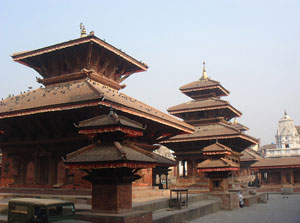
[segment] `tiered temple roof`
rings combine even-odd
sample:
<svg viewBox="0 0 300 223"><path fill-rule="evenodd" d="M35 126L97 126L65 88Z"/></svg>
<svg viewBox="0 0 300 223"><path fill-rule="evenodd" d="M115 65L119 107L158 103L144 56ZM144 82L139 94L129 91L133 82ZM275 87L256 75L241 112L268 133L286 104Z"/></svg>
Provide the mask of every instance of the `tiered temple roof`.
<svg viewBox="0 0 300 223"><path fill-rule="evenodd" d="M32 117L33 115L46 116L50 113L57 112L61 113L59 122L68 120L76 123L84 119L93 118L95 113L98 115L107 114L111 107L121 115L126 116L130 118L135 117L146 126L156 126L154 129L147 128L144 135L153 138L159 138L164 139L182 132L193 132L193 127L170 116L123 93L118 91L126 86L120 83L134 73L147 70L147 65L131 57L125 53L93 35L65 42L51 46L35 50L13 54L14 61L24 64L36 70L43 78L38 78L38 82L42 83L46 87L43 87L19 94L0 101L0 131L7 133L2 135L6 144L10 141L6 136L10 134L15 135L18 133L13 130L20 124L19 128L21 133L25 123L15 123L12 129L12 123L5 124L7 118L28 117ZM62 131L58 127L50 130L39 117L39 123L29 121L33 127L30 135L36 135L36 139L40 133L45 131L39 131L40 127L47 128L49 132ZM169 131L161 130L162 126L166 127ZM21 136L13 136L19 140ZM55 127L54 123L49 126ZM10 122L15 122L15 118ZM77 138L83 137L78 135Z"/></svg>
<svg viewBox="0 0 300 223"><path fill-rule="evenodd" d="M193 99L201 98L204 96L199 95L200 90L202 93L202 95L210 95L219 97L222 96L227 96L229 95L229 91L222 86L219 81L212 80L206 77L204 77L198 81L194 81L181 87L180 86L180 91Z"/></svg>
<svg viewBox="0 0 300 223"><path fill-rule="evenodd" d="M35 50L17 53L12 54L14 61L21 63L36 70L44 79L38 79L39 82L45 85L68 81L87 76L111 87L118 89L123 88L120 83L134 73L147 70L147 65L138 61L120 50L91 34L91 35L77 39L57 44L47 47Z"/></svg>
<svg viewBox="0 0 300 223"><path fill-rule="evenodd" d="M208 159L198 164L198 171L201 172L213 172L238 170L239 166L239 161L238 161L240 154L236 152L232 151L232 149L226 146L219 143L215 143L206 147L202 150L204 157L205 155Z"/></svg>
<svg viewBox="0 0 300 223"><path fill-rule="evenodd" d="M232 161L228 159L224 158L219 158L221 159L208 159L199 164L198 165L198 171L201 172L213 172L230 171L237 171L239 168L239 164Z"/></svg>
<svg viewBox="0 0 300 223"><path fill-rule="evenodd" d="M252 145L257 143L256 139L243 133L248 128L236 122L230 123L230 120L235 117L239 117L243 114L236 109L228 102L220 99L221 96L226 96L230 93L220 83L207 77L205 67L204 65L202 77L199 80L183 86L179 89L185 94L194 99L195 100L174 106L168 109L168 112L181 118L187 123L195 126L195 130L192 134L180 135L171 138L162 142L177 152L183 153L182 145L183 141L188 147L188 143L192 144L196 143L204 147L210 145L212 141L217 140L221 143L239 152ZM191 144L190 147L194 147Z"/></svg>
<svg viewBox="0 0 300 223"><path fill-rule="evenodd" d="M183 171L183 176L189 176L191 180L184 180L187 187L194 186L193 177L209 177L211 182L209 190L213 190L221 185L222 190L227 191L229 183L225 179L223 183L219 183L220 179L224 179L231 176L238 176L238 172L240 165L240 153L245 149L252 145L257 144L258 140L243 133L249 128L240 124L236 121L230 122L233 118L239 117L243 114L235 108L227 101L221 99L222 96L229 96L229 91L222 86L219 82L211 79L207 76L204 62L202 77L198 80L180 87L180 91L194 100L187 102L172 107L168 109L169 113L183 119L187 123L195 127L194 132L189 134L175 136L160 142L174 151ZM197 172L206 174L196 175Z"/></svg>

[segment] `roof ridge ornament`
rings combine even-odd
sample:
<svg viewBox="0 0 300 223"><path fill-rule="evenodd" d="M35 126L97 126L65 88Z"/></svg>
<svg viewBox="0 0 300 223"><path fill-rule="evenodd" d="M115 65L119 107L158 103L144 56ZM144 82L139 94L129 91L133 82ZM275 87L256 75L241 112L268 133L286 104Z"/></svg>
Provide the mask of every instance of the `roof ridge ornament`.
<svg viewBox="0 0 300 223"><path fill-rule="evenodd" d="M200 80L207 80L208 78L207 74L206 73L205 65L205 61L203 61L203 67L202 78L201 76Z"/></svg>
<svg viewBox="0 0 300 223"><path fill-rule="evenodd" d="M233 123L236 124L238 124L238 122L236 118L235 118Z"/></svg>
<svg viewBox="0 0 300 223"><path fill-rule="evenodd" d="M284 115L287 115L286 108L284 111Z"/></svg>
<svg viewBox="0 0 300 223"><path fill-rule="evenodd" d="M87 36L85 27L82 22L81 24L80 22L80 37L83 38L81 37L86 37Z"/></svg>

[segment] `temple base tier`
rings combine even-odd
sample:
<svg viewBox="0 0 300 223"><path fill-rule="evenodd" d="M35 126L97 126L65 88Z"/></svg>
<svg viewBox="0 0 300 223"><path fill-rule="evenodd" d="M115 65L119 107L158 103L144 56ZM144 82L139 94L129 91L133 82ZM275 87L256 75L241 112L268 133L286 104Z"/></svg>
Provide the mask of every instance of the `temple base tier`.
<svg viewBox="0 0 300 223"><path fill-rule="evenodd" d="M135 169L129 168L104 168L102 169L97 169L87 170L88 175L83 178L92 183L92 212L105 213L120 213L128 211L132 209L132 182L141 177L135 174Z"/></svg>
<svg viewBox="0 0 300 223"><path fill-rule="evenodd" d="M141 177L135 174L138 169L128 168L104 168L102 169L96 169L86 170L88 175L83 178L92 183L92 210L87 212L77 213L79 220L84 220L92 222L115 223L124 223L135 222L152 223L152 212L138 211L132 209L132 182Z"/></svg>
<svg viewBox="0 0 300 223"><path fill-rule="evenodd" d="M77 219L86 221L98 223L98 222L105 223L126 223L137 222L148 223L152 223L152 212L146 211L135 210L132 210L121 213L114 214L89 212L90 211L84 212L80 212L76 213L77 215Z"/></svg>

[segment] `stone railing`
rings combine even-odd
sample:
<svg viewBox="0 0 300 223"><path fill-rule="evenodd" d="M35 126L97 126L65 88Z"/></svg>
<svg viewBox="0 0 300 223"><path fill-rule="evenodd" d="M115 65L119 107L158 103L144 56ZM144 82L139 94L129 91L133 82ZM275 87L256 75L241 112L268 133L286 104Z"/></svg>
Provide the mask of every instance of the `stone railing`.
<svg viewBox="0 0 300 223"><path fill-rule="evenodd" d="M268 149L267 148L266 153L265 157L267 158L280 157L287 157L296 156L300 156L300 148L288 148L282 149L276 148L278 149Z"/></svg>

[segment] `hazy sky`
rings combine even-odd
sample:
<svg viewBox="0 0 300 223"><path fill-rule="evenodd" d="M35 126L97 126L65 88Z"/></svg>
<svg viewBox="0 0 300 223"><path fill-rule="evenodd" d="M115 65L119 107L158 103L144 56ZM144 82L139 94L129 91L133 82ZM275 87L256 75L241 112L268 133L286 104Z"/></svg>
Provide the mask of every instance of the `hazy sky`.
<svg viewBox="0 0 300 223"><path fill-rule="evenodd" d="M230 101L232 105L244 114L238 121L250 128L249 134L262 140L262 144L275 142L275 135L279 119L283 116L284 108L294 120L296 125L300 124L300 0L287 0L277 1L251 0L247 1L235 0L207 0L183 1L169 0L161 1L123 0L115 1L87 0L83 1L69 0L30 1L0 0L0 98L5 98L10 94L17 94L21 91L27 90L29 86L40 87L34 80L38 74L34 70L14 62L9 55L16 52L31 50L74 39L79 37L79 24L83 22L88 32L93 30L96 36L121 49L133 57L150 65L148 72L134 74L124 82L128 85L123 92L165 112L167 108L191 100L179 91L179 87L200 78L202 71L202 61L205 60L207 73L211 78L218 81L230 91L230 95L222 99Z"/></svg>

